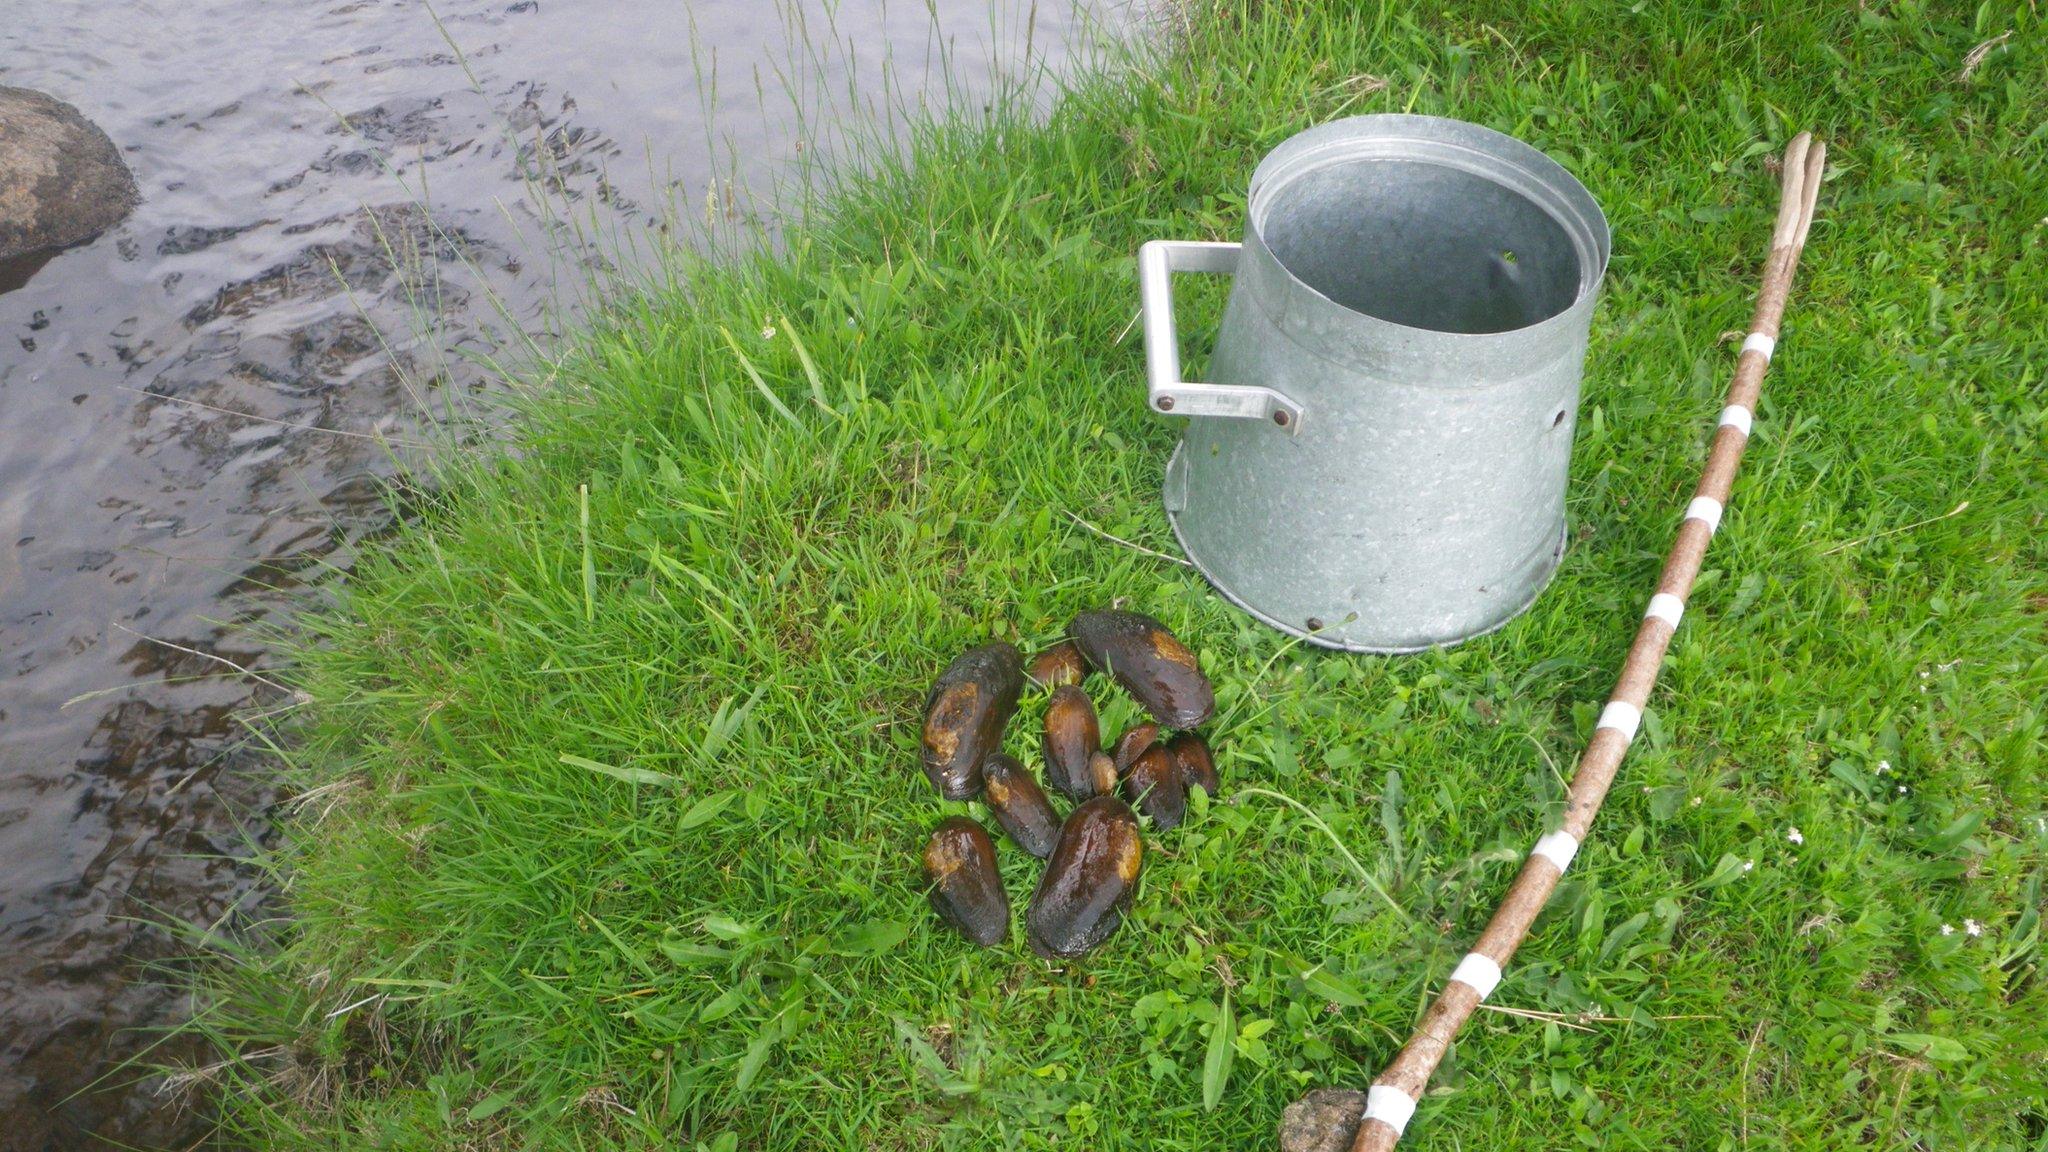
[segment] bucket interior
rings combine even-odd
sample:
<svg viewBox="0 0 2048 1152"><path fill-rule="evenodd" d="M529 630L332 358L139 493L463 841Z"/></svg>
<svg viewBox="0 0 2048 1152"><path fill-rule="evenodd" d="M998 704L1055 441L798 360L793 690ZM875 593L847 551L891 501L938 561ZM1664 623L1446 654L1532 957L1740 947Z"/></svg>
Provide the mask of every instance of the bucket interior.
<svg viewBox="0 0 2048 1152"><path fill-rule="evenodd" d="M1327 163L1294 177L1275 189L1260 213L1263 240L1280 263L1304 284L1344 307L1401 325L1440 332L1475 334L1505 332L1534 325L1568 309L1578 300L1583 280L1580 254L1566 228L1540 205L1517 191L1484 176L1435 162L1373 157Z"/></svg>

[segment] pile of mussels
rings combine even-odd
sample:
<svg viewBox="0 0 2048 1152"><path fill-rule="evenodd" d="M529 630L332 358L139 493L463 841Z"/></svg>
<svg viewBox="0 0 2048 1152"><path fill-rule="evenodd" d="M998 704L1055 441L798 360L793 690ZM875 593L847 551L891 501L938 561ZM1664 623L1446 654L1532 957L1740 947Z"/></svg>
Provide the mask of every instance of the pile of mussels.
<svg viewBox="0 0 2048 1152"><path fill-rule="evenodd" d="M1179 825L1186 812L1186 789L1196 786L1215 797L1219 783L1210 748L1193 730L1211 717L1215 697L1192 652L1154 618L1127 611L1097 611L1079 614L1069 626L1069 639L1038 655L1026 673L1017 649L1001 641L972 649L946 667L927 699L922 741L923 768L945 799L963 801L980 796L1016 845L1047 863L1025 914L1028 940L1035 952L1048 958L1080 956L1100 944L1120 926L1137 885L1143 849L1134 805L1161 832ZM993 841L978 821L960 815L943 821L931 835L923 855L931 904L943 919L980 946L994 946L1007 936L1011 906L997 869ZM1045 782L1077 803L1063 823L1028 767L1001 751L1004 729L1018 705L1026 678L1050 691L1042 740ZM1157 721L1136 723L1104 751L1095 708L1080 685L1092 669L1102 671L1124 688Z"/></svg>

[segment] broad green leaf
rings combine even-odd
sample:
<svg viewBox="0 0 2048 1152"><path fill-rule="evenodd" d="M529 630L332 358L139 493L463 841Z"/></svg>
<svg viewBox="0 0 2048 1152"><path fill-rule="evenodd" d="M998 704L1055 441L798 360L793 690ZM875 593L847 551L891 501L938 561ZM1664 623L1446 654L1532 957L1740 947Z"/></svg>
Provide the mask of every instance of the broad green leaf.
<svg viewBox="0 0 2048 1152"><path fill-rule="evenodd" d="M687 810L677 823L678 830L688 830L709 822L721 813L738 798L738 792L726 791L713 794L700 799Z"/></svg>
<svg viewBox="0 0 2048 1152"><path fill-rule="evenodd" d="M720 913L713 913L704 917L701 926L708 933L722 940L733 941L743 940L752 936L755 930L752 926Z"/></svg>
<svg viewBox="0 0 2048 1152"><path fill-rule="evenodd" d="M661 950L671 961L680 965L723 962L731 959L733 954L730 950L720 946L702 943L672 935L664 937L659 946Z"/></svg>
<svg viewBox="0 0 2048 1152"><path fill-rule="evenodd" d="M736 1075L735 1090L742 1095L748 1092L778 1044L798 1024L801 1013L793 1009L788 1009L763 1025L749 1044Z"/></svg>
<svg viewBox="0 0 2048 1152"><path fill-rule="evenodd" d="M1318 966L1302 974L1301 979L1311 993L1323 1000L1346 1007L1364 1007L1368 1003L1366 997L1355 985L1331 972L1326 967Z"/></svg>
<svg viewBox="0 0 2048 1152"><path fill-rule="evenodd" d="M561 763L583 768L627 782L637 784L677 784L681 781L674 776L647 769L631 767L621 767L603 763L580 756L564 753L559 758Z"/></svg>
<svg viewBox="0 0 2048 1152"><path fill-rule="evenodd" d="M948 1095L967 1095L979 1091L980 1085L973 1080L959 1075L940 1055L919 1029L901 1018L892 1018L897 1036L909 1049L915 1062L941 1092Z"/></svg>
<svg viewBox="0 0 2048 1152"><path fill-rule="evenodd" d="M1930 1034L1908 1033L1894 1033L1889 1038L1894 1044L1936 1061L1957 1061L1969 1058L1969 1051L1962 1043L1952 1038Z"/></svg>
<svg viewBox="0 0 2048 1152"><path fill-rule="evenodd" d="M1202 1077L1203 1103L1205 1111L1213 1111L1221 1099L1231 1071L1235 1053L1235 1026L1229 991L1226 987L1217 1019L1212 1026Z"/></svg>
<svg viewBox="0 0 2048 1152"><path fill-rule="evenodd" d="M1380 820L1387 836L1388 848L1393 870L1397 877L1403 870L1403 822L1401 810L1405 800L1405 793L1401 776L1397 769L1389 769L1385 776L1380 799Z"/></svg>
<svg viewBox="0 0 2048 1152"><path fill-rule="evenodd" d="M511 1093L500 1092L491 1094L467 1110L465 1118L469 1122L476 1122L487 1118L497 1113L513 1102L514 1097Z"/></svg>
<svg viewBox="0 0 2048 1152"><path fill-rule="evenodd" d="M745 991L741 986L729 987L699 1012L699 1021L703 1023L711 1023L723 1018L745 1005L747 997Z"/></svg>
<svg viewBox="0 0 2048 1152"><path fill-rule="evenodd" d="M843 956L876 956L893 949L909 936L909 926L901 922L891 921L876 921L853 926L840 933L831 948L834 953Z"/></svg>
<svg viewBox="0 0 2048 1152"><path fill-rule="evenodd" d="M1702 891L1712 890L1740 880L1748 870L1747 861L1732 854L1724 854L1717 863L1714 871L1696 886Z"/></svg>
<svg viewBox="0 0 2048 1152"><path fill-rule="evenodd" d="M1934 853L1948 853L1958 847L1976 831L1985 819L1983 811L1970 811L1957 818L1940 831L1928 839L1925 846L1927 851Z"/></svg>

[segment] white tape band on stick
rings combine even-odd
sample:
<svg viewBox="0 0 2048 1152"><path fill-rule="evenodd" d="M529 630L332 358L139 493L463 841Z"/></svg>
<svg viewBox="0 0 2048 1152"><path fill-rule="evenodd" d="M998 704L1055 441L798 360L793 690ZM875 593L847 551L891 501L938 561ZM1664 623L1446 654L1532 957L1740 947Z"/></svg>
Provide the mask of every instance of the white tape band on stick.
<svg viewBox="0 0 2048 1152"><path fill-rule="evenodd" d="M1730 405L1724 408L1719 418L1719 425L1736 429L1746 437L1750 435L1753 424L1753 415L1750 409L1741 405Z"/></svg>
<svg viewBox="0 0 2048 1152"><path fill-rule="evenodd" d="M1378 1119L1394 1131L1397 1136L1403 1132L1417 1105L1416 1100L1400 1089L1381 1085L1372 1085L1368 1091L1364 1119Z"/></svg>
<svg viewBox="0 0 2048 1152"><path fill-rule="evenodd" d="M1641 712L1637 707L1624 701L1612 700L1604 707L1596 724L1596 729L1605 728L1617 730L1622 734L1625 740L1631 741L1636 733L1641 720Z"/></svg>
<svg viewBox="0 0 2048 1152"><path fill-rule="evenodd" d="M1502 970L1494 960L1480 953L1475 952L1466 954L1451 974L1449 980L1466 984L1476 991L1480 1000L1485 1000L1499 984L1502 978Z"/></svg>
<svg viewBox="0 0 2048 1152"><path fill-rule="evenodd" d="M1742 346L1742 352L1758 351L1768 360L1773 355L1776 339L1758 332L1753 332L1748 335Z"/></svg>
<svg viewBox="0 0 2048 1152"><path fill-rule="evenodd" d="M1567 870L1580 846L1578 839L1568 832L1560 830L1546 834L1540 838L1531 853L1532 856L1540 856L1552 862L1561 873Z"/></svg>
<svg viewBox="0 0 2048 1152"><path fill-rule="evenodd" d="M1678 597L1668 593L1656 593L1651 599L1645 613L1646 618L1654 618L1665 621L1675 630L1679 625L1684 609L1684 602Z"/></svg>
<svg viewBox="0 0 2048 1152"><path fill-rule="evenodd" d="M1707 527L1710 534L1717 530L1723 511L1723 506L1721 502L1710 497L1695 497L1688 505L1685 518L1701 520Z"/></svg>

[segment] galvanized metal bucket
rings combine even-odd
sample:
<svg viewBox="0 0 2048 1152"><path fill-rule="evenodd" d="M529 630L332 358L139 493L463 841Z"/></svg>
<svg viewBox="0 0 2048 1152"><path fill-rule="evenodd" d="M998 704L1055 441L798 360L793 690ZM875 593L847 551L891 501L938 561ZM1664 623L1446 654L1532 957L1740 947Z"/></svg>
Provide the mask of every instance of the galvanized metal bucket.
<svg viewBox="0 0 2048 1152"><path fill-rule="evenodd" d="M1265 623L1326 647L1394 653L1456 643L1499 627L1530 605L1554 572L1565 545L1565 487L1590 316L1609 255L1609 229L1593 196L1562 167L1525 143L1478 125L1424 116L1375 115L1330 122L1292 137L1267 156L1253 173L1243 243L1148 242L1139 258L1150 408L1191 420L1166 470L1165 508L1188 557L1223 595ZM1168 277L1173 271L1235 274L1206 383L1182 382Z"/></svg>

